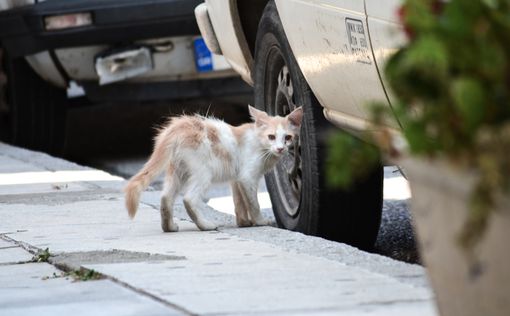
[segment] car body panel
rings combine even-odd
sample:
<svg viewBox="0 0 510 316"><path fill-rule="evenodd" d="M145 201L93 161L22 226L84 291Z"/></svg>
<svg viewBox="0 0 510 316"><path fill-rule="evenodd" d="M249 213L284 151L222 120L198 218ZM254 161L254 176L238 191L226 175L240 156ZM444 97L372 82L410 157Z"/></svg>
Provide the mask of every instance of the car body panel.
<svg viewBox="0 0 510 316"><path fill-rule="evenodd" d="M391 97L385 88L381 72L387 59L405 40L396 12L401 0L275 0L280 19L294 55L307 82L324 109L324 113L327 118L338 125L358 129L367 129L371 113L366 105L374 101L381 101L389 106ZM247 50L247 45L240 21L235 2L231 0L205 0L209 16L215 32L216 39L220 44L222 53L247 83L253 84L251 73L253 58ZM398 127L398 122L389 122L391 126Z"/></svg>
<svg viewBox="0 0 510 316"><path fill-rule="evenodd" d="M172 81L175 80L190 80L204 78L228 76L235 74L233 70L224 67L218 71L206 72L198 72L195 63L193 44L195 37L189 36L167 38L139 41L135 42L136 45L145 46L166 47L164 51L156 51L152 53L153 64L154 66L152 70L124 81L128 82ZM94 65L94 57L106 50L109 46L93 46L56 49L55 53L66 72L72 80L78 81L91 80L97 81L99 78Z"/></svg>
<svg viewBox="0 0 510 316"><path fill-rule="evenodd" d="M336 117L350 117L355 121L369 120L370 113L365 106L368 102L375 100L386 100L386 95L380 80L377 67L372 53L363 2L351 0L325 0L319 1L313 0L277 0L276 2L281 21L295 57L309 85L319 101L328 113L328 117L338 124L342 125L349 121L344 119L340 121Z"/></svg>
<svg viewBox="0 0 510 316"><path fill-rule="evenodd" d="M1 1L0 2L0 11L22 6L32 4L36 1L34 0L3 0Z"/></svg>
<svg viewBox="0 0 510 316"><path fill-rule="evenodd" d="M367 14L369 18L375 18L396 24L399 24L400 21L398 15L398 9L402 2L402 0L364 0Z"/></svg>
<svg viewBox="0 0 510 316"><path fill-rule="evenodd" d="M374 57L379 69L382 70L388 59L394 52L406 42L406 38L399 20L398 13L398 7L402 0L388 0L384 1L376 0L365 0L368 19L367 19L370 32L371 41ZM388 87L384 76L380 76L384 86L390 102L395 99Z"/></svg>
<svg viewBox="0 0 510 316"><path fill-rule="evenodd" d="M0 0L0 121L7 123L1 126L0 136L2 140L21 146L57 154L64 153L66 141L67 113L75 106L84 106L132 103L144 103L151 104L175 100L216 98L237 99L230 106L237 106L237 100L246 100L252 91L221 57L213 56L201 38L194 12L195 8L202 0L24 0Z"/></svg>
<svg viewBox="0 0 510 316"><path fill-rule="evenodd" d="M221 32L217 31L215 33L222 52L235 71L239 73L248 84L253 85L253 81L251 76L251 72L253 61L253 57L250 52L247 42L243 33L236 6L236 1L232 0L206 0L207 7L211 22L215 30L221 30Z"/></svg>
<svg viewBox="0 0 510 316"><path fill-rule="evenodd" d="M177 81L188 81L206 79L219 79L227 77L239 77L222 56L209 56L213 63L210 68L200 68L197 64L199 59L195 53L195 42L200 34L194 18L193 9L200 1L174 0L137 1L133 0L89 1L85 0L75 1L53 0L46 1L18 0L14 1L0 1L0 42L10 58L24 57L35 72L46 81L59 88L66 88L71 80L78 83L86 81L101 82L96 67L96 58L112 51L125 51L147 47L150 52L150 70L126 78L119 76L118 82L149 84L154 82ZM93 25L59 30L48 30L44 28L43 18L48 15L66 14L80 11L93 12Z"/></svg>
<svg viewBox="0 0 510 316"><path fill-rule="evenodd" d="M51 83L58 87L63 88L67 88L67 83L65 79L55 65L48 51L44 51L25 57L25 58L35 72L42 78L46 81Z"/></svg>

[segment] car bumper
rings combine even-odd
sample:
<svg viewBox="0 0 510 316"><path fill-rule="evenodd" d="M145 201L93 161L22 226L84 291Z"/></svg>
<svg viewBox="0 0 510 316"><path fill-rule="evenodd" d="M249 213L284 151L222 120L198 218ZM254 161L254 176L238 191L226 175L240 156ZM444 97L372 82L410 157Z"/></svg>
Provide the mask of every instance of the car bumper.
<svg viewBox="0 0 510 316"><path fill-rule="evenodd" d="M215 54L222 55L221 49L213 27L210 18L207 6L204 2L195 8L195 15L197 23L203 38L207 46L211 52Z"/></svg>
<svg viewBox="0 0 510 316"><path fill-rule="evenodd" d="M88 99L95 102L138 102L164 100L198 98L206 98L244 95L250 97L253 93L253 89L238 76L233 77L229 77L188 80L184 80L168 82L156 82L141 84L129 82L122 82L109 85L101 86L96 82L92 81L84 82L79 83L84 89Z"/></svg>
<svg viewBox="0 0 510 316"><path fill-rule="evenodd" d="M198 0L161 0L149 1L127 0L112 1L96 0L54 0L0 12L0 40L3 46L11 57L19 57L33 54L43 51L67 47L73 47L127 42L135 40L200 34L194 15L194 8L202 1ZM89 12L92 17L92 24L87 26L58 30L46 30L44 18L49 16L76 13Z"/></svg>

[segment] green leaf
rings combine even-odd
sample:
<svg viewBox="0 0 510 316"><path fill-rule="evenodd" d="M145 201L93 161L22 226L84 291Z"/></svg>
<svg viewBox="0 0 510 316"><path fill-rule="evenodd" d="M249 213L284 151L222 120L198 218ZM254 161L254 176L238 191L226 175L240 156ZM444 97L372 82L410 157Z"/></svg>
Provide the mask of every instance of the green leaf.
<svg viewBox="0 0 510 316"><path fill-rule="evenodd" d="M416 153L427 153L430 147L430 140L427 135L426 130L424 125L418 122L408 122L403 131L406 139L410 147L411 152Z"/></svg>
<svg viewBox="0 0 510 316"><path fill-rule="evenodd" d="M478 56L478 67L483 74L495 80L502 80L505 75L505 71L508 64L504 49L500 43L497 43L492 39L489 38L476 44L479 48L476 52Z"/></svg>
<svg viewBox="0 0 510 316"><path fill-rule="evenodd" d="M484 108L486 100L484 89L480 82L472 78L464 77L455 80L452 84L451 91L455 106L461 116L465 126L470 130L471 130L477 127L483 119L485 114Z"/></svg>
<svg viewBox="0 0 510 316"><path fill-rule="evenodd" d="M51 254L48 247L43 250L39 250L37 254L33 256L32 261L37 262L48 262L48 261L51 256Z"/></svg>
<svg viewBox="0 0 510 316"><path fill-rule="evenodd" d="M445 47L443 42L440 41L437 37L431 36L423 36L412 45L407 53L407 58L403 61L405 62L404 67L413 68L419 72L438 79L445 77L448 71L448 52Z"/></svg>
<svg viewBox="0 0 510 316"><path fill-rule="evenodd" d="M412 30L419 34L420 33L426 31L430 31L435 25L435 17L431 11L432 7L430 1L416 0L410 0L406 2L406 10L405 23L410 26Z"/></svg>
<svg viewBox="0 0 510 316"><path fill-rule="evenodd" d="M485 4L488 8L493 9L497 9L499 6L499 1L497 0L481 0L483 4Z"/></svg>
<svg viewBox="0 0 510 316"><path fill-rule="evenodd" d="M379 153L377 148L345 132L339 132L330 136L326 166L327 182L329 186L334 188L338 187L346 189L369 174L380 160Z"/></svg>

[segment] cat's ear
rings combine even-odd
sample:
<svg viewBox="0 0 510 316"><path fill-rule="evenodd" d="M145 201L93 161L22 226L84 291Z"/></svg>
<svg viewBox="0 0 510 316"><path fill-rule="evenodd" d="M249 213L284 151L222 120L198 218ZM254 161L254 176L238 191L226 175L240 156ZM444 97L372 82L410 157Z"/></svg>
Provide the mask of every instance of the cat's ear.
<svg viewBox="0 0 510 316"><path fill-rule="evenodd" d="M267 124L267 121L269 117L267 113L263 111L259 110L254 107L253 107L250 105L248 105L249 109L249 113L252 119L256 124L258 127L263 126Z"/></svg>
<svg viewBox="0 0 510 316"><path fill-rule="evenodd" d="M291 113L287 115L287 118L291 125L295 127L295 128L299 130L302 121L303 113L302 107L300 106L292 111Z"/></svg>

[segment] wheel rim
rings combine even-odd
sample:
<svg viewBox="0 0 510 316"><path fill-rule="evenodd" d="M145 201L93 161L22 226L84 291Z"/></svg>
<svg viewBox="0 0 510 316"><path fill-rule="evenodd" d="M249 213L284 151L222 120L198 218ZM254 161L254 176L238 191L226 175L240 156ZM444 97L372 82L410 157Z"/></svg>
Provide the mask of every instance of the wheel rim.
<svg viewBox="0 0 510 316"><path fill-rule="evenodd" d="M279 161L271 172L275 182L279 196L279 200L283 203L285 211L288 216L295 217L299 214L299 208L302 186L302 174L301 143L299 137L296 137L293 144L289 150ZM268 61L275 67L270 67L266 78L269 85L266 95L269 99L266 104L270 107L269 112L273 115L285 116L296 108L294 101L294 90L290 73L284 59L278 48L274 48L269 52Z"/></svg>

